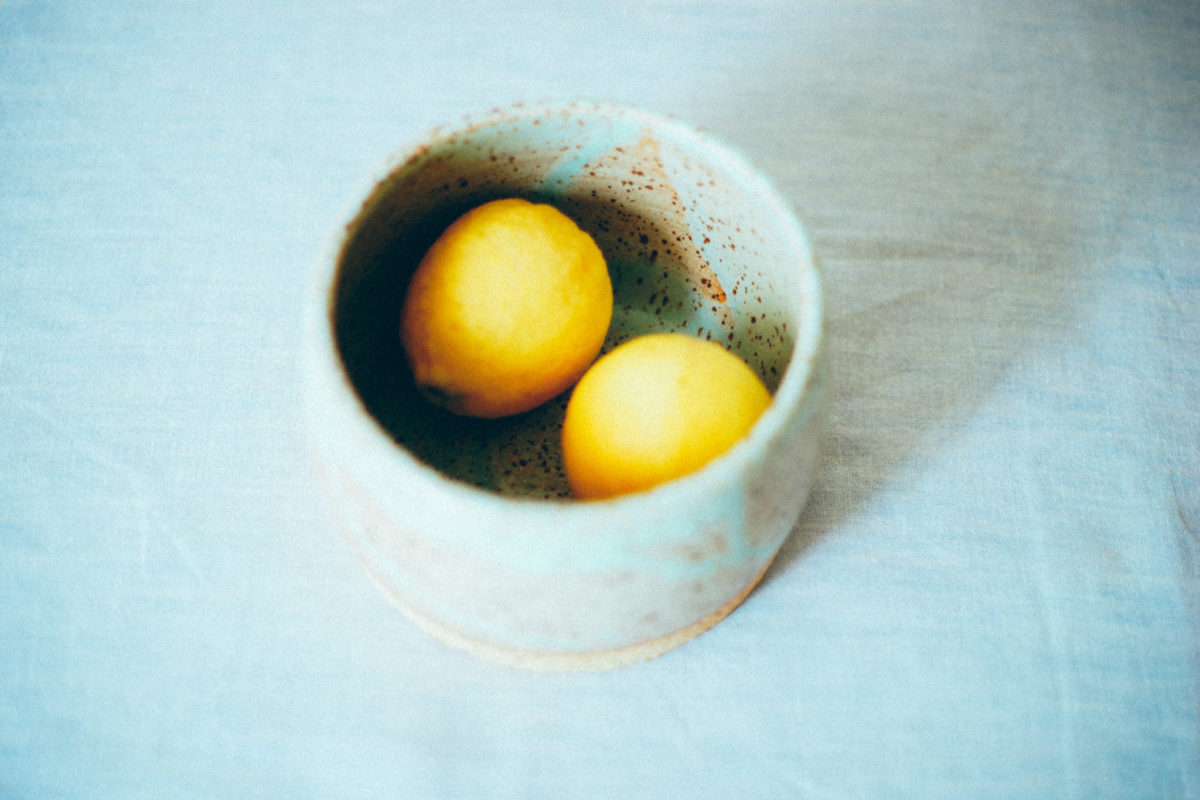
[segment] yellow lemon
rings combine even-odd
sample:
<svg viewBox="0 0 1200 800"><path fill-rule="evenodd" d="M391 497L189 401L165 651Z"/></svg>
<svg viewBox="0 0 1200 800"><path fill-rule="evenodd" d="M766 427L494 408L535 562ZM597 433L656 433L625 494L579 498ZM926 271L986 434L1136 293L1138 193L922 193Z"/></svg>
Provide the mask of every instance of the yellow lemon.
<svg viewBox="0 0 1200 800"><path fill-rule="evenodd" d="M772 400L766 387L745 362L718 344L681 334L649 334L629 341L597 360L578 383L568 403L562 436L564 463L571 492L580 499L602 498L642 490L695 471L726 450L747 433Z"/></svg>
<svg viewBox="0 0 1200 800"><path fill-rule="evenodd" d="M588 234L556 208L519 199L504 199L483 204L454 221L428 250L411 280L401 311L401 339L417 385L428 398L457 414L494 418L528 411L571 387L599 353L612 317L613 288L602 252Z"/></svg>

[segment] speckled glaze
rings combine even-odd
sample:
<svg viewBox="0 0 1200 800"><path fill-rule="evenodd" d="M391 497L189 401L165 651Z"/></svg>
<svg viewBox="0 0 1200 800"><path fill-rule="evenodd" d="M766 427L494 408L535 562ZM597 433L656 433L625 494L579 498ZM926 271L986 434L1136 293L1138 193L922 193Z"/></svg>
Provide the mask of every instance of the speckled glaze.
<svg viewBox="0 0 1200 800"><path fill-rule="evenodd" d="M800 514L816 467L827 391L820 282L807 238L786 203L742 158L689 127L643 111L606 105L566 103L503 108L429 133L390 163L323 256L311 300L306 370L308 423L318 479L342 530L383 593L410 619L448 644L492 660L533 669L600 669L650 658L708 629L736 607L761 577ZM558 444L566 395L524 415L496 421L469 420L438 411L421 400L405 367L396 329L406 282L428 246L456 216L483 202L507 195L555 204L593 236L605 254L614 283L614 319L604 350L640 333L670 330L719 341L749 362L773 393L773 403L746 438L702 470L649 491L605 501L573 502L566 487Z"/></svg>

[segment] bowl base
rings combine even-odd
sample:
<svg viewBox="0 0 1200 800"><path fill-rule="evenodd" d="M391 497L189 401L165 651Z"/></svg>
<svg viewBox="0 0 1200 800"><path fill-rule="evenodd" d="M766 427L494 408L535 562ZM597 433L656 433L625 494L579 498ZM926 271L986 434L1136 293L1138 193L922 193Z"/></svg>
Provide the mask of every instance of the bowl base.
<svg viewBox="0 0 1200 800"><path fill-rule="evenodd" d="M449 647L487 661L518 669L545 672L571 672L604 671L654 659L704 633L721 621L743 602L761 581L773 561L773 556L750 581L723 605L696 621L672 633L632 645L607 650L575 652L516 650L469 637L447 627L396 598L367 570L372 580L395 608L418 628Z"/></svg>

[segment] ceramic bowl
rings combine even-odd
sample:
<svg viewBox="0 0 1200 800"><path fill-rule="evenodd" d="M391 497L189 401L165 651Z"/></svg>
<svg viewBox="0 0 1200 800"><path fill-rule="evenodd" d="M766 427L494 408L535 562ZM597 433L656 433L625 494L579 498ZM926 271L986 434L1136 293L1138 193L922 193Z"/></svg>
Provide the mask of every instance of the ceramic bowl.
<svg viewBox="0 0 1200 800"><path fill-rule="evenodd" d="M491 660L532 669L602 669L647 659L693 638L726 616L754 588L799 517L816 467L827 387L822 338L822 293L808 238L786 202L742 157L685 124L646 111L598 104L562 103L498 109L427 133L389 162L348 214L320 263L307 322L306 409L316 473L338 524L383 594L412 621L447 644ZM604 351L637 334L669 330L718 341L750 363L773 393L773 402L744 440L699 471L647 491L603 501L574 501L566 486L558 440L567 394L527 414L496 421L470 420L436 410L419 398L406 368L398 338L399 311L407 281L425 249L456 216L483 202L512 195L554 204L592 235L606 256L614 286L614 316Z"/></svg>

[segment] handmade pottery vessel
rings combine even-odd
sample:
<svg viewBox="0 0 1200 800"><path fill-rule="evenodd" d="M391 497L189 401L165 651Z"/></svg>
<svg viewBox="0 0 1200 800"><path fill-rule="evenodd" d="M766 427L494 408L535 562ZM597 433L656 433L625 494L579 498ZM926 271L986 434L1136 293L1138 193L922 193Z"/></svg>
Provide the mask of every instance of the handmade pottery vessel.
<svg viewBox="0 0 1200 800"><path fill-rule="evenodd" d="M602 669L651 658L697 635L730 613L755 586L798 519L816 467L827 393L821 283L806 235L785 201L742 157L684 124L645 111L598 104L562 103L503 108L433 131L404 150L370 183L323 255L311 297L306 352L307 421L317 475L335 518L373 580L402 613L445 643L494 661L534 669ZM526 414L503 420L470 420L434 409L419 397L408 374L398 336L399 311L407 281L426 248L460 213L489 200L509 195L555 204L592 235L606 256L614 287L614 315L605 351L634 335L675 330L722 343L754 367L773 394L772 404L745 438L703 469L651 490L599 502L571 500L561 465L559 438L566 395Z"/></svg>

